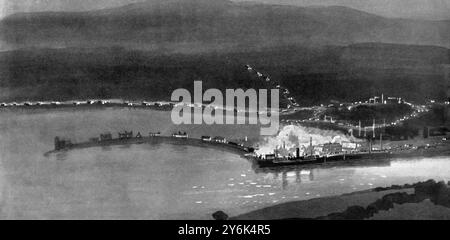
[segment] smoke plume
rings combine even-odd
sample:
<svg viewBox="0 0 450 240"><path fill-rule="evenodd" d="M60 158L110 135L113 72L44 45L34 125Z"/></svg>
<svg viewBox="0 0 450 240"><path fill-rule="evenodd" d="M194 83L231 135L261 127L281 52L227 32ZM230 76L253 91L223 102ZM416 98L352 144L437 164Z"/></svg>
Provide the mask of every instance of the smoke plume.
<svg viewBox="0 0 450 240"><path fill-rule="evenodd" d="M293 152L297 147L309 146L311 136L313 145L317 145L321 144L330 143L357 142L360 141L355 138L351 136L348 136L342 133L337 131L327 130L323 130L316 128L303 127L303 126L288 125L283 127L277 136L273 137L266 137L263 141L259 143L259 150L256 151L257 154L268 154L273 153L275 149L285 146L289 150Z"/></svg>

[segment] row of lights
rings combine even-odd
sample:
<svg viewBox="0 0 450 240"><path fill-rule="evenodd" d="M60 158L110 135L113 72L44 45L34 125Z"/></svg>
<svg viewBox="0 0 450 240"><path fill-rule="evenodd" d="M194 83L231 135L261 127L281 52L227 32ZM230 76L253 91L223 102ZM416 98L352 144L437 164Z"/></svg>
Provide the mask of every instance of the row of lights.
<svg viewBox="0 0 450 240"><path fill-rule="evenodd" d="M84 105L90 105L99 104L104 105L111 104L115 103L109 100L89 100L87 101L79 101L61 102L57 101L45 102L25 102L19 103L15 102L7 103L2 103L1 102L0 107L13 107L34 106L54 106L73 105L77 106ZM128 106L150 106L155 105L157 104L161 106L166 105L170 105L170 103L155 103L147 102L137 103L126 101L122 102L116 102L119 104L124 104Z"/></svg>

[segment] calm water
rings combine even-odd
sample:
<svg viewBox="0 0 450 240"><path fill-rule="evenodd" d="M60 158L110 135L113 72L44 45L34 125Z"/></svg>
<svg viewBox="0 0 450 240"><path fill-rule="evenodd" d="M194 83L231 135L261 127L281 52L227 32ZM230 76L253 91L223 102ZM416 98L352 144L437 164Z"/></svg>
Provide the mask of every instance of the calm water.
<svg viewBox="0 0 450 240"><path fill-rule="evenodd" d="M283 202L335 195L382 186L409 183L431 179L450 181L450 157L423 159L395 160L358 165L317 167L313 169L287 168L276 172L258 170L247 160L229 152L205 148L162 144L158 145L138 145L76 150L44 157L44 153L53 148L53 139L57 134L80 142L106 131L116 132L123 130L141 131L145 135L151 131L160 131L164 134L170 134L177 130L186 131L196 137L206 135L258 139L258 126L216 126L178 127L171 124L170 113L144 110L110 109L73 110L1 110L0 115L0 219L209 219L213 211L222 210L232 215Z"/></svg>

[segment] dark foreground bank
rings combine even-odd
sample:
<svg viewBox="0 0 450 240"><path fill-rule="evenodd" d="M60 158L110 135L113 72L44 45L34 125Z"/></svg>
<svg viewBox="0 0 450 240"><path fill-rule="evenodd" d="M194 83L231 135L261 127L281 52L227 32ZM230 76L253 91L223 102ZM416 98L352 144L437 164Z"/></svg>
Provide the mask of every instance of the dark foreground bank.
<svg viewBox="0 0 450 240"><path fill-rule="evenodd" d="M433 180L429 180L425 182L420 182L413 184L407 184L402 186L396 185L385 188L380 188L338 196L286 203L254 211L230 218L232 220L375 220L395 219L400 220L424 219L437 220L450 220L450 183L441 182L437 182ZM216 219L229 219L225 212L217 212L212 217Z"/></svg>

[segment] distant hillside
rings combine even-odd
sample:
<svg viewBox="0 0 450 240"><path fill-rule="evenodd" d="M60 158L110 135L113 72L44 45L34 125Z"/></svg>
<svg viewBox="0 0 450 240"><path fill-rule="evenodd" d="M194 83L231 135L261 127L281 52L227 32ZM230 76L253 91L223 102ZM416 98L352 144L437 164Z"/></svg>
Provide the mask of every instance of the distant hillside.
<svg viewBox="0 0 450 240"><path fill-rule="evenodd" d="M445 68L450 73L450 54L448 49L437 47L382 44L358 44L345 47L333 46L313 48L289 47L269 48L258 51L200 54L156 54L152 52L129 50L117 47L111 48L83 49L76 48L62 49L33 49L13 51L0 53L0 101L55 100L97 98L156 99L169 99L172 91L178 88L192 89L194 80L204 80L204 88L262 88L266 86L248 72L245 65L249 64L258 70L281 82L291 90L301 105L323 103L330 100L347 101L354 101L381 94L404 97L410 100L422 102L426 99L445 100L450 74L445 77Z"/></svg>
<svg viewBox="0 0 450 240"><path fill-rule="evenodd" d="M365 67L392 68L401 66L404 67L419 67L426 65L433 65L448 64L449 60L449 56L448 49L441 47L406 45L384 44L368 43L364 43L362 44L355 44L345 48L341 58L343 61L356 66Z"/></svg>
<svg viewBox="0 0 450 240"><path fill-rule="evenodd" d="M226 0L155 0L147 2L132 4L123 7L87 12L51 12L14 14L0 21L0 39L10 48L25 47L105 47L117 45L136 49L169 52L197 53L202 52L258 49L263 48L295 45L306 46L329 45L345 45L363 42L379 42L407 44L432 45L450 47L450 24L445 21L427 21L390 19L343 7L301 7L261 4L245 2L239 3Z"/></svg>

